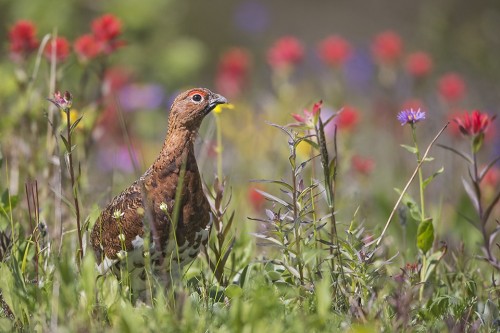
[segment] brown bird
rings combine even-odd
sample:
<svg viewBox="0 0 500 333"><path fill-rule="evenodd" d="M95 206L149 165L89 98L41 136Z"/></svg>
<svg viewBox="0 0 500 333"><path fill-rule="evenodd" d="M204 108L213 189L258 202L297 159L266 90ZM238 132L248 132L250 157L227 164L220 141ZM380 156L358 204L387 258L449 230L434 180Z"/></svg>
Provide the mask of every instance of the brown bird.
<svg viewBox="0 0 500 333"><path fill-rule="evenodd" d="M96 254L99 273L104 274L111 268L116 274L125 267L130 274L131 287L136 296L146 289L147 273L144 268L145 259L149 254L153 270L164 284L172 283L171 279L179 276L182 267L196 258L202 244L206 245L211 224L210 207L203 191L202 184L194 152L194 142L203 118L219 104L228 103L224 97L201 87L181 93L174 101L170 110L167 134L161 152L150 168L135 182L112 200L101 213L91 232L90 241ZM150 241L149 249L144 247L147 235Z"/></svg>

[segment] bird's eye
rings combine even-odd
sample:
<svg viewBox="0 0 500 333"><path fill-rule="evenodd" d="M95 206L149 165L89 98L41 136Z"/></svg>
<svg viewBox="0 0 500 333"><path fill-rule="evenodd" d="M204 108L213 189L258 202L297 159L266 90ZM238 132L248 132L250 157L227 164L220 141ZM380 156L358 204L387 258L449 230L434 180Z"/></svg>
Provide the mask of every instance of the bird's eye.
<svg viewBox="0 0 500 333"><path fill-rule="evenodd" d="M200 102L203 98L200 94L196 94L192 96L192 100L196 102Z"/></svg>

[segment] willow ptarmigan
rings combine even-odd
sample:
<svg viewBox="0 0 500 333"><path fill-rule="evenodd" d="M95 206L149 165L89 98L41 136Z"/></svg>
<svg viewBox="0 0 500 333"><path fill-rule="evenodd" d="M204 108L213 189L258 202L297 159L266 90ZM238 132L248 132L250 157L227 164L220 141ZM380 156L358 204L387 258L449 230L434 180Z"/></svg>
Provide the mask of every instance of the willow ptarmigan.
<svg viewBox="0 0 500 333"><path fill-rule="evenodd" d="M126 267L129 272L132 290L137 295L146 288L145 283L147 273L144 268L144 256L150 253L153 270L161 282L169 283L171 277L177 275L182 267L195 259L199 252L201 245L207 243L211 222L209 204L204 194L194 152L194 141L203 118L219 104L228 103L224 97L202 87L181 93L173 102L169 116L168 130L161 152L151 167L135 182L112 200L101 213L91 233L90 240L97 257L98 271L103 274L112 268L115 273ZM144 249L145 234L149 233L150 250ZM173 222L174 214L178 218Z"/></svg>

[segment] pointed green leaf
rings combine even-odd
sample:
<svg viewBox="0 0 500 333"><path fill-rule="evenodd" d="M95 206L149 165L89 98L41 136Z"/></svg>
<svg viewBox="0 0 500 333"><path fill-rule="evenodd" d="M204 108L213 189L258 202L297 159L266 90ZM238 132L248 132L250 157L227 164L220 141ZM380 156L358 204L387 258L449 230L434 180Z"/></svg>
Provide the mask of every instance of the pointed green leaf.
<svg viewBox="0 0 500 333"><path fill-rule="evenodd" d="M60 136L65 146L67 152L71 151L71 148L66 138L61 134L60 135Z"/></svg>
<svg viewBox="0 0 500 333"><path fill-rule="evenodd" d="M400 146L402 147L411 153L416 154L417 152L417 148L415 148L415 147L402 144Z"/></svg>
<svg viewBox="0 0 500 333"><path fill-rule="evenodd" d="M444 172L444 167L442 167L438 170L432 175L426 179L424 180L423 185L424 190L430 182L438 175Z"/></svg>
<svg viewBox="0 0 500 333"><path fill-rule="evenodd" d="M431 217L421 222L418 227L417 232L417 246L424 254L431 248L434 241L434 230Z"/></svg>
<svg viewBox="0 0 500 333"><path fill-rule="evenodd" d="M70 129L70 133L73 133L74 130L78 125L82 119L83 117L83 115L81 116L71 125Z"/></svg>

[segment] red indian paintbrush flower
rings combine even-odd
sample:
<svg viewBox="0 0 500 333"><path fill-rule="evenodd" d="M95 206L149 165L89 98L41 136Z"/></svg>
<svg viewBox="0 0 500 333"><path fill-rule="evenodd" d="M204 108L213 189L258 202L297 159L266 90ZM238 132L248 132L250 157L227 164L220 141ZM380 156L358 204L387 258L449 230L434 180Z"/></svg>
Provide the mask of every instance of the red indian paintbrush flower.
<svg viewBox="0 0 500 333"><path fill-rule="evenodd" d="M432 59L426 52L419 51L408 55L406 66L407 72L411 75L417 78L421 78L427 75L431 72L433 64Z"/></svg>
<svg viewBox="0 0 500 333"><path fill-rule="evenodd" d="M10 50L12 58L16 61L23 60L26 56L34 51L38 48L39 43L36 37L36 29L33 23L29 21L25 20L20 20L11 28L9 32Z"/></svg>
<svg viewBox="0 0 500 333"><path fill-rule="evenodd" d="M339 36L334 35L328 37L319 43L317 50L319 56L323 62L327 65L335 67L340 67L348 60L351 55L351 46L346 40Z"/></svg>
<svg viewBox="0 0 500 333"><path fill-rule="evenodd" d="M250 66L250 56L247 50L242 48L234 47L225 52L221 57L218 66L216 78L216 86L219 91L226 96L234 97L240 94L248 77Z"/></svg>
<svg viewBox="0 0 500 333"><path fill-rule="evenodd" d="M465 83L461 76L455 73L450 73L443 75L440 79L438 83L438 87L439 93L443 99L449 102L455 102L463 98L465 94L466 88Z"/></svg>
<svg viewBox="0 0 500 333"><path fill-rule="evenodd" d="M80 60L84 62L92 59L96 57L100 54L100 46L98 42L95 37L91 34L85 34L76 39L74 43L74 48L75 52Z"/></svg>
<svg viewBox="0 0 500 333"><path fill-rule="evenodd" d="M92 31L94 36L96 40L101 46L101 51L107 54L111 53L120 47L124 45L123 41L116 39L122 34L121 27L121 23L114 15L110 14L106 14L96 19L92 22Z"/></svg>
<svg viewBox="0 0 500 333"><path fill-rule="evenodd" d="M55 56L57 61L60 62L64 61L69 55L70 51L69 42L63 37L58 37L53 41L49 41L46 46L44 50L44 54L47 59L51 60L52 58L52 53L55 47Z"/></svg>
<svg viewBox="0 0 500 333"><path fill-rule="evenodd" d="M461 133L467 136L473 136L473 137L484 134L488 129L491 123L495 119L496 115L491 117L486 113L482 113L478 110L475 110L470 114L466 112L461 117L457 117L453 119L457 124Z"/></svg>
<svg viewBox="0 0 500 333"><path fill-rule="evenodd" d="M300 41L296 38L292 36L288 36L280 38L276 41L272 47L268 50L267 57L268 62L272 68L277 69L281 69L290 67L296 65L302 61L304 56L304 52L303 47Z"/></svg>
<svg viewBox="0 0 500 333"><path fill-rule="evenodd" d="M396 32L392 31L386 31L377 35L374 40L372 44L372 53L375 58L377 62L385 64L391 64L397 61L401 56L403 48L403 43L400 37Z"/></svg>

